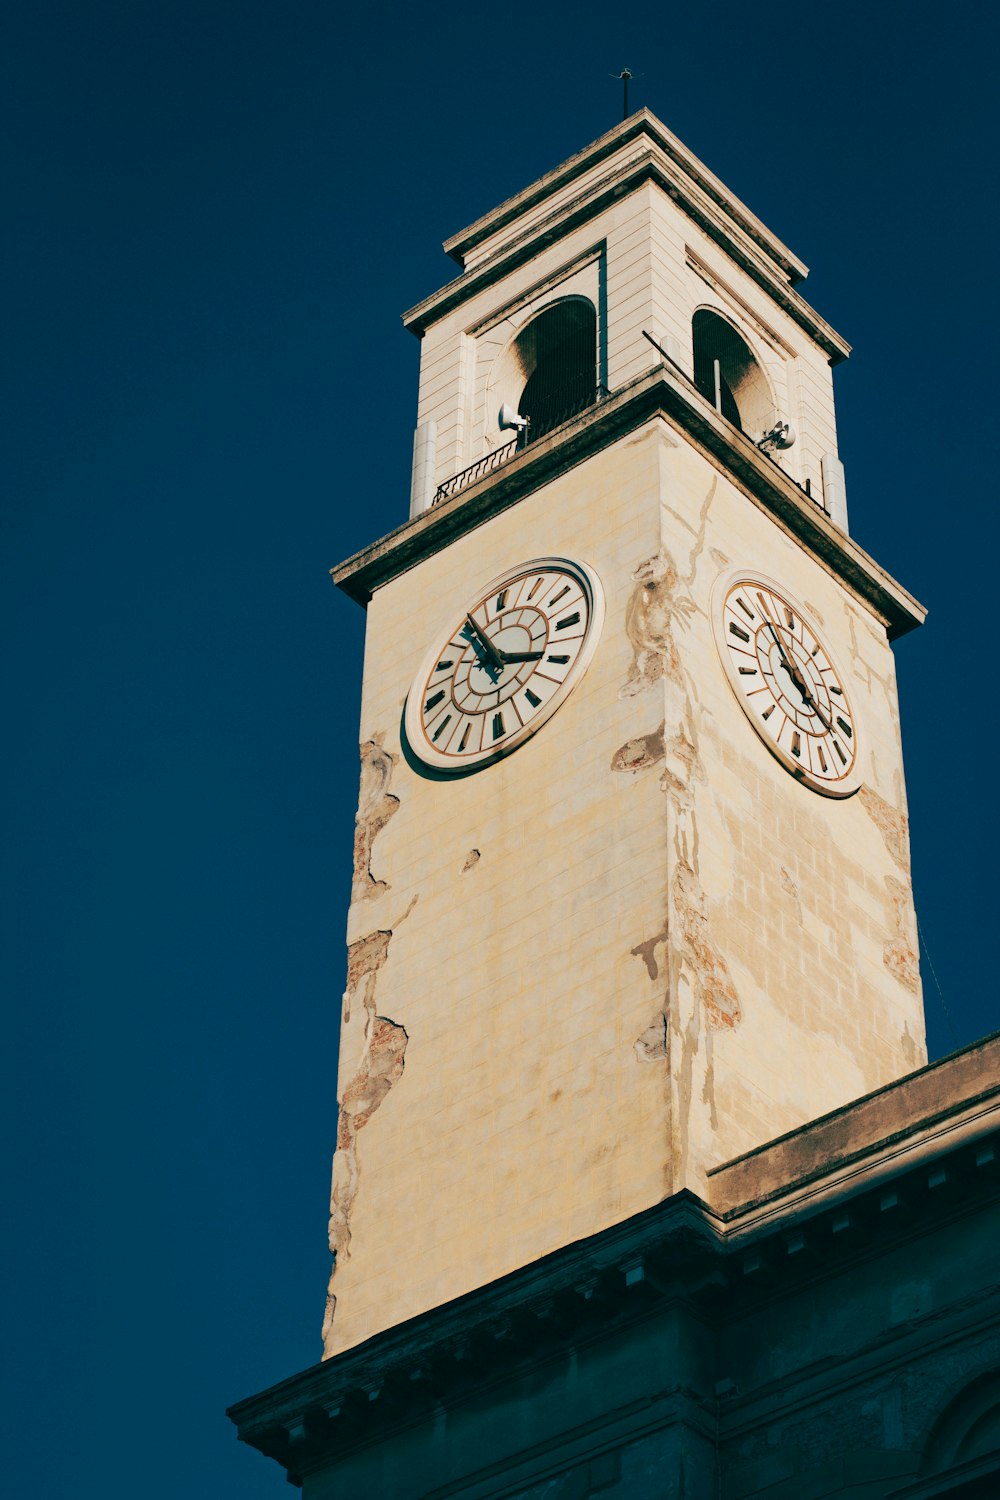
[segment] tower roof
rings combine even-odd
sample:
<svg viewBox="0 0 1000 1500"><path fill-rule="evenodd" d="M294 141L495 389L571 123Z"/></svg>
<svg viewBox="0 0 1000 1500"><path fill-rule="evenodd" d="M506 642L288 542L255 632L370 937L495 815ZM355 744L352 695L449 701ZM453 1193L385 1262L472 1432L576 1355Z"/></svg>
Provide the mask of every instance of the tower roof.
<svg viewBox="0 0 1000 1500"><path fill-rule="evenodd" d="M499 279L649 180L656 184L816 340L834 364L848 355L851 346L807 304L794 288L809 270L650 110L643 108L545 175L444 242L445 251L463 268L463 274L404 314L403 323L419 336L432 323L484 286Z"/></svg>
<svg viewBox="0 0 1000 1500"><path fill-rule="evenodd" d="M505 228L546 201L562 196L571 186L580 192L580 179L592 177L612 156L620 159L616 167L641 160L655 147L668 160L671 180L682 203L686 188L694 208L697 196L707 197L731 224L749 238L791 284L806 278L809 268L762 223L652 112L644 107L555 168L444 242L444 249L464 270L481 258L485 241L499 238Z"/></svg>

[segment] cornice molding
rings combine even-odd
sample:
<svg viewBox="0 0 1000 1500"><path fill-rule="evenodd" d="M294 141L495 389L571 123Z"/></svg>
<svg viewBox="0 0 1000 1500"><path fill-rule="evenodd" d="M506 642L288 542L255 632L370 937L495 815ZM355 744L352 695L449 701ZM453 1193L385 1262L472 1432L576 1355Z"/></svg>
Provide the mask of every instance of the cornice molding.
<svg viewBox="0 0 1000 1500"><path fill-rule="evenodd" d="M809 268L783 243L651 111L644 107L528 186L444 242L444 251L463 266L468 253L559 189L567 185L638 138L645 135L777 265L791 282L806 278Z"/></svg>
<svg viewBox="0 0 1000 1500"><path fill-rule="evenodd" d="M763 510L880 619L891 641L922 623L927 610L827 516L780 467L718 413L687 380L661 364L505 462L500 467L331 569L335 584L364 606L376 590L455 540L651 420L660 418L688 439L757 506Z"/></svg>
<svg viewBox="0 0 1000 1500"><path fill-rule="evenodd" d="M714 1329L814 1283L817 1278L848 1275L872 1256L932 1234L943 1225L971 1213L996 1213L1000 1200L996 1159L963 1139L951 1151L938 1144L932 1171L927 1162L895 1176L892 1194L878 1175L843 1186L836 1197L817 1205L805 1220L790 1210L749 1236L725 1227L711 1207L687 1189L629 1219L406 1322L233 1406L228 1413L243 1441L283 1464L293 1482L448 1406L483 1399L490 1390L605 1337L621 1334L682 1304ZM733 1405L735 1410L766 1398L765 1387ZM938 1339L954 1338L951 1324L938 1328ZM611 1403L605 1420L626 1419ZM796 1376L808 1395L809 1370ZM884 1357L892 1364L898 1353L887 1347ZM859 1350L858 1359L865 1365L871 1351ZM978 1307L979 1322L988 1316L985 1306ZM959 1305L951 1322L964 1315Z"/></svg>
<svg viewBox="0 0 1000 1500"><path fill-rule="evenodd" d="M526 231L522 238L500 254L449 283L402 315L404 325L420 337L437 320L481 291L497 283L555 243L649 182L677 201L691 219L759 284L779 306L813 338L834 365L849 356L850 346L760 254L755 242L737 226L728 224L716 203L673 169L670 162L650 151L638 160L627 162L619 176L603 179Z"/></svg>

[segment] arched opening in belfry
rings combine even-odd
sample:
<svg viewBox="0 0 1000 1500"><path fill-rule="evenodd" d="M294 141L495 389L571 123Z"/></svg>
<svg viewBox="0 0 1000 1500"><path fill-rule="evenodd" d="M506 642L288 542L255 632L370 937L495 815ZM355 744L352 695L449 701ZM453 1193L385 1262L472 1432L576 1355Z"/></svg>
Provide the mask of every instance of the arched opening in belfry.
<svg viewBox="0 0 1000 1500"><path fill-rule="evenodd" d="M925 1448L921 1473L940 1474L975 1463L987 1471L982 1489L969 1490L970 1497L974 1494L992 1495L1000 1493L1000 1370L983 1372L954 1394L943 1411L932 1424ZM964 1488L953 1493L965 1493Z"/></svg>
<svg viewBox="0 0 1000 1500"><path fill-rule="evenodd" d="M729 321L710 309L700 308L693 315L694 380L698 389L730 423L756 441L768 430L774 419L775 405L767 378L746 341Z"/></svg>
<svg viewBox="0 0 1000 1500"><path fill-rule="evenodd" d="M530 321L517 337L511 351L521 384L516 402L519 415L530 419L525 439L530 442L594 403L597 392L596 312L592 303L583 298L572 297L551 304Z"/></svg>

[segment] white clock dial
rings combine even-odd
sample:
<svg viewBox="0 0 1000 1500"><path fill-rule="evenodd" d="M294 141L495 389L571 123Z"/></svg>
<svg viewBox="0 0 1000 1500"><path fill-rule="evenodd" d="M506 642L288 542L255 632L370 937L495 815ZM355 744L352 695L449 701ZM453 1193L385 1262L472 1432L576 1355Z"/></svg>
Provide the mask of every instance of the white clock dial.
<svg viewBox="0 0 1000 1500"><path fill-rule="evenodd" d="M409 748L420 761L443 772L454 774L483 767L519 746L558 709L582 674L596 646L604 614L603 591L595 573L584 564L557 558L534 559L496 578L478 592L426 656L407 699L404 722Z"/></svg>
<svg viewBox="0 0 1000 1500"><path fill-rule="evenodd" d="M858 729L844 680L831 652L805 616L802 606L781 586L761 575L739 571L719 581L714 604L716 640L732 688L751 723L769 749L795 777L814 790L832 797L847 797L859 788Z"/></svg>

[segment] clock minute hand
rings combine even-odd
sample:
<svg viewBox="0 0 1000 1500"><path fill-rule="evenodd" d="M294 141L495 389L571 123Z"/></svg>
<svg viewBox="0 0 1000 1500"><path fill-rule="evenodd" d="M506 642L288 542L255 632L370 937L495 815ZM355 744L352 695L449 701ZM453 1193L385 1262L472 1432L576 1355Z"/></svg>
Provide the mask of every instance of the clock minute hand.
<svg viewBox="0 0 1000 1500"><path fill-rule="evenodd" d="M805 701L815 714L828 732L833 733L832 723L828 720L815 701L810 694L803 694Z"/></svg>
<svg viewBox="0 0 1000 1500"><path fill-rule="evenodd" d="M778 649L782 661L794 679L798 674L796 669L790 660L786 652L780 636L773 622L769 620L767 625Z"/></svg>

